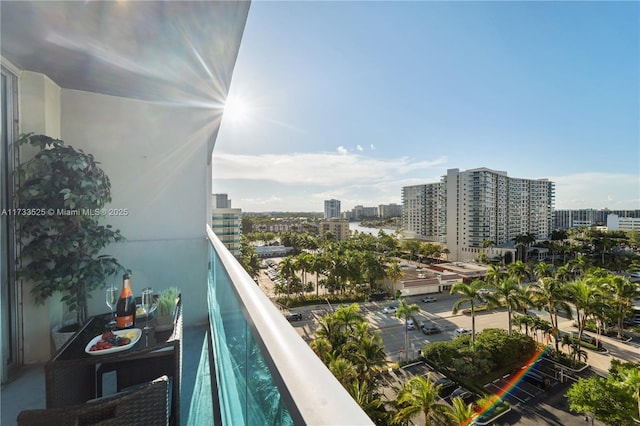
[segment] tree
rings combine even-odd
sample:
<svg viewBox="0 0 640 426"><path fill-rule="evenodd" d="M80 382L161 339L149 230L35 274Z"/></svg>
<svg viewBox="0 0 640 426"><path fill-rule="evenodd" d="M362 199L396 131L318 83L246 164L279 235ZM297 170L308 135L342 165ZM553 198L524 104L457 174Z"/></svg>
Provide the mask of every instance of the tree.
<svg viewBox="0 0 640 426"><path fill-rule="evenodd" d="M635 283L631 283L627 278L617 275L609 275L604 284L608 301L607 305L611 306L616 311L617 329L617 338L623 338L623 332L624 320L629 314L633 305L633 299L640 297L640 291Z"/></svg>
<svg viewBox="0 0 640 426"><path fill-rule="evenodd" d="M457 426L465 426L469 424L472 419L476 414L472 403L466 404L461 397L455 397L451 399L451 407L447 409L445 413L452 423Z"/></svg>
<svg viewBox="0 0 640 426"><path fill-rule="evenodd" d="M431 425L431 415L435 413L445 413L445 405L438 403L438 392L440 387L434 385L432 381L422 376L414 376L402 387L398 394L397 400L399 408L394 419L398 422L407 421L413 418L423 412L425 419L425 426Z"/></svg>
<svg viewBox="0 0 640 426"><path fill-rule="evenodd" d="M87 298L91 297L91 292L104 284L108 277L126 270L115 257L100 253L107 245L125 240L119 230L113 230L111 225L102 225L104 206L111 201L111 184L109 178L92 155L65 145L63 141L42 135L26 134L17 141L18 145L28 144L41 150L34 157L18 165L15 171L16 183L15 198L19 209L36 213L15 216L21 241L20 260L17 270L17 278L33 282L31 292L37 304L42 304L55 293L62 293L62 300L70 311L76 311L78 326L85 323L87 316Z"/></svg>
<svg viewBox="0 0 640 426"><path fill-rule="evenodd" d="M498 285L499 282L505 278L506 278L507 274L504 270L501 265L496 265L494 264L489 266L485 275L485 281L492 286Z"/></svg>
<svg viewBox="0 0 640 426"><path fill-rule="evenodd" d="M569 296L576 309L576 321L578 329L578 344L580 345L583 332L586 327L587 318L596 311L600 302L601 293L596 286L593 278L584 278L575 281L567 285Z"/></svg>
<svg viewBox="0 0 640 426"><path fill-rule="evenodd" d="M561 281L555 278L549 277L544 277L539 279L536 283L531 286L534 303L544 307L549 314L551 322L551 326L554 333L556 351L559 351L559 346L557 330L558 330L558 313L563 312L570 320L572 317L571 307L567 301L567 294Z"/></svg>
<svg viewBox="0 0 640 426"><path fill-rule="evenodd" d="M525 263L521 261L517 261L508 265L508 274L515 279L520 287L526 278L529 279L531 278L531 270L529 266Z"/></svg>
<svg viewBox="0 0 640 426"><path fill-rule="evenodd" d="M420 307L416 304L407 305L405 299L401 299L398 305L398 308L395 315L398 318L404 319L405 339L405 345L404 349L405 357L405 361L409 360L408 359L408 354L409 344L407 323L410 316L420 312Z"/></svg>
<svg viewBox="0 0 640 426"><path fill-rule="evenodd" d="M640 421L640 365L636 365L635 367L630 367L629 369L622 373L622 386L630 391L635 398L637 402L638 414L638 418Z"/></svg>
<svg viewBox="0 0 640 426"><path fill-rule="evenodd" d="M534 267L534 273L537 279L553 276L553 266L545 262L538 262Z"/></svg>
<svg viewBox="0 0 640 426"><path fill-rule="evenodd" d="M452 314L456 315L463 304L469 303L471 312L472 322L472 335L471 337L472 343L475 343L475 312L476 302L482 302L484 299L479 291L485 283L480 280L474 280L472 283L468 284L461 282L454 284L451 289L451 294L459 294L462 296L455 303L452 309Z"/></svg>
<svg viewBox="0 0 640 426"><path fill-rule="evenodd" d="M507 309L508 315L508 332L510 336L512 332L512 320L513 312L525 306L527 306L526 301L520 286L511 278L499 281L498 286L494 286L494 293L489 295L485 296L491 307L503 307Z"/></svg>
<svg viewBox="0 0 640 426"><path fill-rule="evenodd" d="M632 417L635 411L635 402L629 393L623 388L611 380L603 378L599 376L593 376L586 379L582 378L572 385L566 394L566 396L569 402L571 411L588 414L591 418L591 424L594 425L594 419L600 420L608 424L623 426L630 426L634 424Z"/></svg>
<svg viewBox="0 0 640 426"><path fill-rule="evenodd" d="M391 280L393 288L396 282L404 277L404 273L399 265L398 261L394 260L387 266L386 273L387 277Z"/></svg>
<svg viewBox="0 0 640 426"><path fill-rule="evenodd" d="M409 252L410 254L410 260L413 260L416 254L419 250L421 245L419 241L415 240L405 240L402 244L402 249Z"/></svg>
<svg viewBox="0 0 640 426"><path fill-rule="evenodd" d="M280 277L287 282L287 296L290 296L291 294L290 284L293 277L295 277L296 266L296 262L294 256L287 256L279 263L280 273Z"/></svg>

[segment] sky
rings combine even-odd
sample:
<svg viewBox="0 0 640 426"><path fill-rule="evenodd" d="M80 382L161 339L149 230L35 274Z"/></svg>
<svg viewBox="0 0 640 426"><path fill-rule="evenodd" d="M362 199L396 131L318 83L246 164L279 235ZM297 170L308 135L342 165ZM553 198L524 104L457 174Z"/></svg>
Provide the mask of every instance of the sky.
<svg viewBox="0 0 640 426"><path fill-rule="evenodd" d="M401 187L437 182L451 168L464 170L482 167L507 172L509 177L552 180L556 188L555 209L603 208L640 210L640 2L390 2L255 1L251 5L218 138L213 153L213 193L227 193L234 207L249 212L278 211L323 212L325 199L339 199L344 212L358 205L401 204Z"/></svg>

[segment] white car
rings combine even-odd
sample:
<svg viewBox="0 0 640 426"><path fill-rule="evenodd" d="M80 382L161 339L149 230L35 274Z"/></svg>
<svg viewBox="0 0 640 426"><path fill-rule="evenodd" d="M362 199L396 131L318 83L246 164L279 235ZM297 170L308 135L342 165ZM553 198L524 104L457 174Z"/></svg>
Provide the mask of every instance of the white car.
<svg viewBox="0 0 640 426"><path fill-rule="evenodd" d="M391 305L384 308L383 308L382 312L385 314L392 314L397 312L397 306L393 305Z"/></svg>
<svg viewBox="0 0 640 426"><path fill-rule="evenodd" d="M406 326L407 330L414 330L416 329L415 324L413 320L414 319L408 319L406 323Z"/></svg>
<svg viewBox="0 0 640 426"><path fill-rule="evenodd" d="M426 296L420 300L424 303L427 303L436 302L436 298L432 296Z"/></svg>
<svg viewBox="0 0 640 426"><path fill-rule="evenodd" d="M471 335L472 331L472 330L464 328L458 328L454 330L454 337L456 338L465 335Z"/></svg>

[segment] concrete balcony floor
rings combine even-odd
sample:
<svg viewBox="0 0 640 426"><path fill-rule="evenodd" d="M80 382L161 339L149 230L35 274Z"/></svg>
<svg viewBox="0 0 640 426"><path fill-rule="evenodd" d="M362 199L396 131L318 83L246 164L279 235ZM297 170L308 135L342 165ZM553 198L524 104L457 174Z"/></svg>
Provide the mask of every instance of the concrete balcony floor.
<svg viewBox="0 0 640 426"><path fill-rule="evenodd" d="M45 408L45 391L44 364L34 364L24 366L15 378L9 383L2 385L0 393L0 424L4 426L11 426L17 424L16 420L19 413L24 410L30 409ZM200 326L184 327L183 346L182 387L181 412L181 423L185 425L189 424L190 412L193 400L198 398L200 390L196 385L203 347L206 338L207 326ZM104 379L105 394L115 390L115 373L107 373ZM210 394L204 396L210 398Z"/></svg>

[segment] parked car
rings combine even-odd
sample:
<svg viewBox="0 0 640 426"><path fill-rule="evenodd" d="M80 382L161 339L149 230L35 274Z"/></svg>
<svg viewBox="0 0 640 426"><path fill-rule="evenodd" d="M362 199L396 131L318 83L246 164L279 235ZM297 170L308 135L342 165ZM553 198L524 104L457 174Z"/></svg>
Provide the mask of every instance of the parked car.
<svg viewBox="0 0 640 426"><path fill-rule="evenodd" d="M391 305L384 308L383 308L382 312L386 314L392 314L397 312L397 306L393 305Z"/></svg>
<svg viewBox="0 0 640 426"><path fill-rule="evenodd" d="M435 297L431 296L427 296L421 299L421 301L425 303L429 303L434 302L437 300Z"/></svg>
<svg viewBox="0 0 640 426"><path fill-rule="evenodd" d="M457 388L458 384L455 382L445 377L438 379L434 382L434 386L440 386L438 393L440 397L444 398L450 395Z"/></svg>
<svg viewBox="0 0 640 426"><path fill-rule="evenodd" d="M456 398L454 397L459 397L463 400L465 404L468 404L477 400L478 399L478 395L462 387L458 387L450 395L451 399Z"/></svg>
<svg viewBox="0 0 640 426"><path fill-rule="evenodd" d="M454 337L457 337L455 338L465 335L471 335L472 331L472 330L464 328L458 328L454 330Z"/></svg>
<svg viewBox="0 0 640 426"><path fill-rule="evenodd" d="M286 315L286 319L289 321L298 321L302 320L302 314L298 312L293 312L295 313L290 313Z"/></svg>
<svg viewBox="0 0 640 426"><path fill-rule="evenodd" d="M408 319L406 323L406 326L407 330L414 330L416 329L415 324L413 320L414 319Z"/></svg>
<svg viewBox="0 0 640 426"><path fill-rule="evenodd" d="M383 300L388 297L388 293L386 292L376 292L371 294L369 300L372 301L379 301Z"/></svg>
<svg viewBox="0 0 640 426"><path fill-rule="evenodd" d="M434 324L422 324L421 327L421 331L425 334L427 335L438 334L442 332L443 331Z"/></svg>

